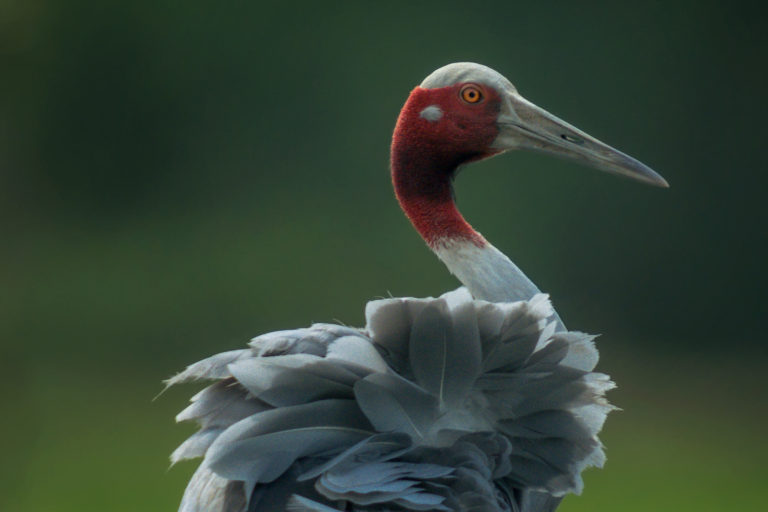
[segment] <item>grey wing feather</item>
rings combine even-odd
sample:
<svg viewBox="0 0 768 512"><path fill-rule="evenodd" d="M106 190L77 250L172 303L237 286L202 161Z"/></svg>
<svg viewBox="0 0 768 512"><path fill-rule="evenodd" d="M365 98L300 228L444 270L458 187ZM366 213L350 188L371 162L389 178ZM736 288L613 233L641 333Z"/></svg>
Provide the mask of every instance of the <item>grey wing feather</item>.
<svg viewBox="0 0 768 512"><path fill-rule="evenodd" d="M268 405L256 399L234 379L228 378L207 387L190 399L191 404L176 416L176 422L196 420L202 428L207 428L215 426L224 427L231 425L244 418L270 408Z"/></svg>
<svg viewBox="0 0 768 512"><path fill-rule="evenodd" d="M198 380L214 380L223 379L229 377L228 365L242 358L251 356L251 351L247 349L241 349L221 353L202 360L189 366L183 371L165 381L166 387Z"/></svg>
<svg viewBox="0 0 768 512"><path fill-rule="evenodd" d="M352 398L352 386L339 381L342 377L335 379L317 375L305 368L294 368L285 365L281 365L279 359L293 356L278 356L273 358L265 359L250 359L233 364L230 369L240 384L246 388L252 395L274 407L281 407L301 404L328 398ZM340 373L344 371L341 367Z"/></svg>
<svg viewBox="0 0 768 512"><path fill-rule="evenodd" d="M378 374L373 374L355 384L354 391L358 405L378 432L399 432L407 434L413 439L422 440L427 436L429 426L439 414L439 402L434 396L405 379L394 375Z"/></svg>
<svg viewBox="0 0 768 512"><path fill-rule="evenodd" d="M286 512L342 512L341 510L327 506L299 495L294 494L289 499L286 505Z"/></svg>
<svg viewBox="0 0 768 512"><path fill-rule="evenodd" d="M178 512L246 512L246 500L242 482L232 481L219 476L202 464L195 472L186 489Z"/></svg>
<svg viewBox="0 0 768 512"><path fill-rule="evenodd" d="M328 324L316 324L309 328L272 332L254 338L250 343L255 352L254 356L265 357L292 354L308 354L322 356L326 354L329 345L337 339L346 336L354 336L359 337L361 334L360 330L343 326Z"/></svg>
<svg viewBox="0 0 768 512"><path fill-rule="evenodd" d="M248 506L248 512L276 512L286 510L291 499L295 494L308 499L308 502L322 502L329 505L315 490L311 482L297 482L296 476L306 469L306 461L299 461L274 482L270 484L257 486L250 494L250 502Z"/></svg>
<svg viewBox="0 0 768 512"><path fill-rule="evenodd" d="M522 491L520 499L520 512L554 512L562 500L562 497L555 497L547 493L534 491Z"/></svg>
<svg viewBox="0 0 768 512"><path fill-rule="evenodd" d="M474 304L470 303L461 305L450 313L448 303L441 301L436 301L418 314L414 322L410 338L410 362L417 383L437 397L439 402L447 407L455 407L465 399L481 370L481 353Z"/></svg>
<svg viewBox="0 0 768 512"><path fill-rule="evenodd" d="M183 460L192 459L204 456L208 449L224 430L222 427L205 428L197 432L185 440L171 455L171 464L174 465L178 462Z"/></svg>

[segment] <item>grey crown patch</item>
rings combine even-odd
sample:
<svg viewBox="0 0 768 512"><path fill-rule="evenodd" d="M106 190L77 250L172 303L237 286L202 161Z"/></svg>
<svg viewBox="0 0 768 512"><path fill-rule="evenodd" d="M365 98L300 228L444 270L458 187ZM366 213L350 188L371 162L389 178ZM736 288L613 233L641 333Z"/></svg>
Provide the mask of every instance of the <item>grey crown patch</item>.
<svg viewBox="0 0 768 512"><path fill-rule="evenodd" d="M485 84L501 92L515 93L516 89L510 81L502 75L491 68L480 64L467 62L460 62L446 65L436 70L424 79L420 86L428 89L446 87L459 83L472 82Z"/></svg>

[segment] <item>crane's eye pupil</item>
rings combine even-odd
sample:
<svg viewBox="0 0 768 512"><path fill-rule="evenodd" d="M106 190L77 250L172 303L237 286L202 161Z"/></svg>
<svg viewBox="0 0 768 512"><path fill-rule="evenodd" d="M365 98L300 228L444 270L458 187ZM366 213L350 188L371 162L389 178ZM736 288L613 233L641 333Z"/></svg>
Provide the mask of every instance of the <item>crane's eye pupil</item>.
<svg viewBox="0 0 768 512"><path fill-rule="evenodd" d="M475 86L470 85L465 87L461 89L460 96L465 102L470 103L477 103L481 101L483 96L479 88Z"/></svg>

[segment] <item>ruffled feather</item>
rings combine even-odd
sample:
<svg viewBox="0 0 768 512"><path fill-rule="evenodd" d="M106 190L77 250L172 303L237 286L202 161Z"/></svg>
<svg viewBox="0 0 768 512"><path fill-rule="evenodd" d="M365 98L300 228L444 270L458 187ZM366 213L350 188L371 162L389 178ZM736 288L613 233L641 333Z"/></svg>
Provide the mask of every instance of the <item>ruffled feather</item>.
<svg viewBox="0 0 768 512"><path fill-rule="evenodd" d="M605 456L597 436L611 407L603 396L614 385L606 375L591 372L599 359L592 336L577 332L555 332L557 324L547 296L538 294L529 301L499 304L474 299L462 288L435 299L386 299L367 304L365 330L322 324L303 329L276 332L254 338L249 349L224 353L196 363L169 381L169 385L202 379L218 380L193 398L192 404L177 417L178 421L196 420L202 428L174 452L173 461L199 456L205 459L186 491L181 510L192 511L191 502L210 503L210 512L280 510L325 512L339 510L443 510L485 512L550 512L565 494L582 492L581 471L588 466L602 466Z"/></svg>

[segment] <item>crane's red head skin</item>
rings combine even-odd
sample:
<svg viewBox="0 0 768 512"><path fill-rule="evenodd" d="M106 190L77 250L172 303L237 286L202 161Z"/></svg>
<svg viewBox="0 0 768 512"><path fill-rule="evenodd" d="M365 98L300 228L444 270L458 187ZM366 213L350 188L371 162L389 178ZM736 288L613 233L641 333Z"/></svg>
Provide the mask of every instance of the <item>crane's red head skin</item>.
<svg viewBox="0 0 768 512"><path fill-rule="evenodd" d="M400 205L417 230L431 247L447 239L462 239L470 241L481 247L488 243L464 219L454 206L451 181L458 166L499 153L490 147L498 134L497 119L501 104L500 96L493 88L482 84L470 84L480 91L483 99L473 104L462 99L461 92L468 84L460 83L446 87L431 89L418 87L413 90L400 113L393 136L391 151L391 172L396 195Z"/></svg>

